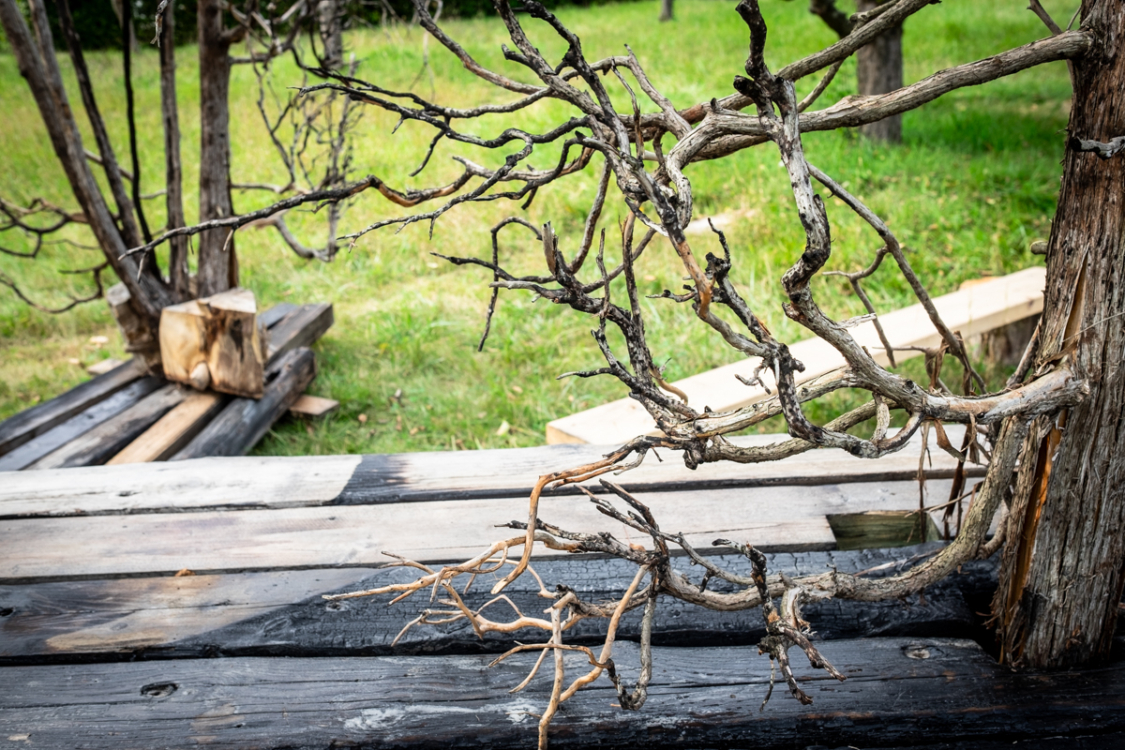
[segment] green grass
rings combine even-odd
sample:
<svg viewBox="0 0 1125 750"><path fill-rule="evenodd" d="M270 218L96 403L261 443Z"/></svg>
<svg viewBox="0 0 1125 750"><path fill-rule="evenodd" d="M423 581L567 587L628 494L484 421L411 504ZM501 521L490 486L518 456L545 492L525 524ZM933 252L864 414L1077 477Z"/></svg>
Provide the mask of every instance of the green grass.
<svg viewBox="0 0 1125 750"><path fill-rule="evenodd" d="M256 450L264 454L384 452L541 444L546 421L624 395L621 386L606 378L555 381L556 373L600 365L588 319L520 293L502 294L485 352L475 353L488 295L486 271L438 263L428 252L487 255L489 226L503 216L522 213L516 205L486 204L456 208L438 222L431 242L422 226L371 233L329 265L299 260L268 230L244 230L237 238L244 283L263 304L328 300L335 304L337 324L317 346L319 373L311 391L341 401L337 415L317 425L282 422ZM902 147L875 146L848 132L810 134L804 139L809 158L881 212L911 251L912 262L934 295L952 291L965 279L1008 273L1037 263L1027 244L1047 235L1054 210L1069 95L1066 67L1061 62L946 97L905 116ZM561 18L581 35L588 57L618 54L628 42L658 87L681 107L727 93L746 56L747 32L729 3L680 1L674 24L657 24L655 2L563 9ZM802 250L803 238L776 149L768 143L724 160L690 167L698 217L741 208L753 214L728 233L736 254L734 279L776 334L791 342L807 336L782 315L780 276ZM82 381L84 364L122 352L109 313L99 302L56 317L31 310L0 287L0 419ZM907 23L904 42L908 81L1042 37L1046 32L1021 0L982 3L948 0ZM0 54L0 194L22 202L38 195L66 206L75 204L13 58ZM410 179L432 133L411 123L391 135L394 119L371 109L356 135L357 172L372 173L398 187L422 187L455 177L454 153L490 164L500 156L444 146L422 177ZM649 299L646 324L659 362L669 359L666 377L673 380L739 358L681 307ZM232 86L234 181L284 181L257 114L252 73L239 67ZM421 69L422 43L417 29L355 31L345 41L362 62L361 74L387 88L406 88ZM0 254L0 269L45 303L56 304L84 290L84 281L57 272L95 264L100 253L55 244L33 263ZM769 62L774 68L832 42L833 36L800 2L763 4L770 25ZM553 221L566 250L573 250L597 176L592 171L543 190L525 216L533 222ZM157 189L163 171L156 55L148 49L136 61L140 141L146 190ZM199 126L196 51L178 49L185 174L191 221ZM460 105L511 98L491 91L431 43L437 102ZM830 268L852 270L867 262L878 239L834 201L828 201L835 242ZM500 55L503 28L495 19L448 21L445 28L485 65L520 76ZM124 107L118 59L98 52L88 60L119 154L124 143ZM643 287L648 294L679 286L682 270L668 246L658 243L646 254ZM887 311L913 302L903 280L885 267L867 288L879 310ZM819 278L813 288L824 308L838 316L858 314L863 308L839 279ZM503 257L512 268L532 271L543 260L527 236L514 230L502 236ZM352 207L341 225L347 232L400 210L371 194ZM542 128L570 114L562 105L545 101L517 119L522 126ZM854 61L848 63L820 102L825 105L855 91ZM310 244L324 241L316 218L298 213L289 223ZM540 26L531 26L534 40L551 59L563 46ZM493 134L509 123L495 117L465 126L474 133ZM267 195L244 193L234 199L239 212L269 203ZM623 216L621 204L611 204L603 222L611 230ZM161 200L146 202L150 224L163 222ZM1073 2L1046 3L1056 18L1069 18ZM274 72L281 85L298 79L283 61ZM537 167L553 162L558 152L547 148L531 159ZM814 412L819 419L848 403L843 399ZM712 250L710 238L698 238L697 252ZM99 334L111 338L108 346L89 343ZM512 425L507 435L495 434L502 421ZM425 76L414 90L430 95ZM0 241L18 249L18 237ZM801 81L799 95L816 82ZM77 229L70 237L90 243Z"/></svg>

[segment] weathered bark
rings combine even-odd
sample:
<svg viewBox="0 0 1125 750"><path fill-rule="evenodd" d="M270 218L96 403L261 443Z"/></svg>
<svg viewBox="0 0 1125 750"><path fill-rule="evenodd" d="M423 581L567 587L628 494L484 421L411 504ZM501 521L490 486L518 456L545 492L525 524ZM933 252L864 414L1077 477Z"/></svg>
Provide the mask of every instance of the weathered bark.
<svg viewBox="0 0 1125 750"><path fill-rule="evenodd" d="M329 69L337 69L342 66L344 57L342 37L342 20L338 0L321 0L317 5L317 21L318 31L323 47L323 64Z"/></svg>
<svg viewBox="0 0 1125 750"><path fill-rule="evenodd" d="M218 0L198 0L198 38L200 70L201 128L199 218L201 222L233 216L230 180L229 88L231 67L229 46L241 36L241 29L227 30L223 23L222 3ZM218 229L200 233L198 253L198 292L200 296L210 296L238 285L238 267L233 238L230 231Z"/></svg>
<svg viewBox="0 0 1125 750"><path fill-rule="evenodd" d="M1098 39L1090 53L1074 61L1075 91L1058 208L1050 236L1044 320L1035 365L1039 368L1062 361L1090 384L1090 398L1055 419L1040 419L1028 435L1008 523L1009 545L1005 551L994 608L1004 661L1016 667L1061 669L1106 657L1111 646L1125 574L1125 323L1125 159L1080 151L1079 139L1106 141L1125 133L1125 0L1084 0L1082 7L1083 26L1093 29Z"/></svg>
<svg viewBox="0 0 1125 750"><path fill-rule="evenodd" d="M186 222L183 205L182 167L180 151L180 136L176 95L174 32L174 5L170 4L165 11L160 43L161 101L165 160L167 229L185 226ZM170 242L169 275L173 292L178 301L190 299L188 256L188 241L186 237L175 237Z"/></svg>
<svg viewBox="0 0 1125 750"><path fill-rule="evenodd" d="M884 94L903 87L902 24L896 24L857 52L857 72L858 94L863 95ZM901 142L901 115L896 115L860 127L861 134L874 140L896 143ZM857 11L862 12L875 8L885 0L857 0Z"/></svg>
<svg viewBox="0 0 1125 750"><path fill-rule="evenodd" d="M661 6L659 20L662 22L674 20L674 5L673 0L661 0Z"/></svg>

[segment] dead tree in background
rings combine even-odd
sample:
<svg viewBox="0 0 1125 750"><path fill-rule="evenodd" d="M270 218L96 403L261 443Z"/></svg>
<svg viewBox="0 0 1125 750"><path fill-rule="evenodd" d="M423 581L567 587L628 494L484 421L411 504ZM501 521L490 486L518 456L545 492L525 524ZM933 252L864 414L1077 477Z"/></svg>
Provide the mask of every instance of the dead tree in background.
<svg viewBox="0 0 1125 750"><path fill-rule="evenodd" d="M552 696L540 719L540 746L561 703L604 674L615 684L622 709L640 708L651 676L651 623L662 598L672 597L717 610L762 609L769 634L761 645L798 701L809 701L793 674L787 651L796 646L815 668L841 678L810 641L801 603L826 596L868 601L908 597L969 561L1005 548L994 609L1005 662L1028 668L1079 666L1108 654L1125 579L1125 505L1119 496L1125 479L1125 219L1125 0L1084 0L1079 30L1063 32L1051 21L1051 36L976 62L961 64L884 95L851 97L825 109L811 110L842 61L932 4L931 0L894 0L857 19L849 34L828 48L773 71L766 64L767 27L756 0L742 0L736 9L749 29L748 56L730 94L680 108L663 95L634 53L589 61L577 36L536 0L526 0L519 16L506 0L495 0L512 45L503 52L533 83L485 68L438 26L420 2L419 22L471 72L512 96L505 103L463 108L446 106L340 73L309 90L328 90L434 129L435 137L423 167L442 140L503 153L490 167L457 155L463 172L450 184L400 191L373 175L343 187L288 199L260 211L167 232L136 252L177 237L219 228L232 230L300 204L373 191L407 209L431 202L433 209L377 220L343 238L353 241L378 228L434 221L463 202L528 201L541 189L591 167L601 174L582 233L566 238L515 215L494 226L492 246L482 257L439 257L486 270L493 281L486 336L499 290L520 290L569 309L592 324L601 365L559 377L615 377L652 416L660 435L637 437L595 463L541 475L530 497L527 519L505 524L515 532L463 564L432 568L405 559L393 564L418 569L418 580L341 596L430 593L432 603L411 625L466 622L479 634L537 628L548 640L519 646L500 658L536 653L526 685L545 662L554 667ZM1047 251L1049 285L1040 329L1005 389L986 393L958 335L944 324L893 231L838 179L807 161L803 133L868 125L922 106L944 94L1061 59L1073 63L1075 90L1059 205ZM763 462L821 447L837 447L863 459L899 451L919 429L933 429L939 446L964 462L988 463L954 541L904 572L881 578L830 572L799 579L769 576L760 552L735 540L714 541L749 557L754 575L740 576L715 564L674 530L664 529L646 506L605 475L635 467L657 448L678 453L689 468L716 461ZM797 387L795 374L804 368L759 317L760 300L746 299L731 279L731 268L753 248L732 248L721 232L693 247L683 232L694 213L690 165L764 144L778 149L806 243L782 278L784 314L838 350L847 367ZM850 274L855 283L889 266L903 276L944 341L923 384L884 369L848 332L861 319L834 321L817 304L813 282L832 262L833 236L821 193L832 194L868 225L874 250L870 267ZM727 412L713 412L666 389L646 334L637 270L652 243L667 242L681 260L688 283L657 298L690 306L705 334L758 362L752 382L773 389L773 399ZM558 550L607 554L636 564L636 577L616 602L586 602L565 585L548 592L533 570L535 544ZM545 490L600 479L600 486L583 487L601 513L648 538L648 545L621 542L608 533L576 533L539 516L539 500ZM569 106L569 115L542 132L509 127L491 136L470 132L459 123L524 110L549 97ZM611 655L622 613L643 609L640 679L632 688L622 682ZM820 426L806 416L804 404L844 388L869 392L870 401ZM503 263L500 237L519 231L543 251L541 272L518 276ZM515 608L502 592L515 578L533 575L548 606L543 613L492 615L496 608ZM784 416L791 439L766 446L738 447L724 437L778 415ZM587 617L608 620L606 641L599 652L566 643L568 629ZM495 574L494 599L477 611L467 607L456 584ZM545 58L526 29L560 37L567 49L559 60ZM563 651L584 652L590 668L568 683ZM704 572L697 581L672 567L673 549L688 555ZM820 72L822 80L798 102L794 82ZM961 369L957 394L940 372L945 358ZM955 447L941 425L965 424L965 443ZM601 220L608 204L626 212L619 227ZM985 536L1000 508L1008 511L995 538ZM535 168L528 162L546 149L552 166ZM617 86L628 111L618 112L609 91ZM708 589L713 579L725 580L734 591ZM863 424L870 437L851 434Z"/></svg>
<svg viewBox="0 0 1125 750"><path fill-rule="evenodd" d="M0 0L0 21L21 72L27 83L79 207L71 211L34 198L26 206L0 197L0 231L26 235L29 249L0 246L0 252L34 260L48 237L69 224L87 224L105 257L104 263L78 271L92 274L96 291L57 309L35 306L55 313L101 296L103 271L111 270L127 287L127 300L118 300L114 310L125 336L127 349L141 356L154 369L160 359L156 333L161 308L192 297L214 293L238 284L237 259L231 232L204 233L199 242L195 284L189 272L189 242L186 236L172 240L166 277L153 253L129 255L128 251L153 240L143 207L132 86L132 3L122 4L123 49L130 169L122 167L100 111L67 0L56 0L60 25L98 153L85 149L64 85L43 0L29 0L30 28L15 0ZM201 102L200 215L203 220L234 216L230 178L229 86L231 65L243 63L263 67L280 54L295 53L302 33L314 25L308 0L298 0L276 16L266 19L252 2L243 10L214 0L201 0L198 4ZM164 129L166 229L184 227L184 194L176 88L172 9L165 0L156 14L156 42L160 47L162 125ZM298 192L343 182L349 163L344 139L355 114L345 106L321 107L290 100L288 124L299 132L329 132L327 139L312 139L329 152L327 173L319 181L304 169L310 187L302 188L295 179L287 189ZM338 205L330 211L330 236L324 250L309 250L283 230L287 243L303 248L302 256L332 259ZM322 29L340 54L338 16L324 13ZM0 282L23 300L35 304L10 277L0 275ZM247 56L231 56L232 45L244 40L251 46ZM91 163L105 171L105 192L94 176ZM325 124L322 118L343 110L342 120ZM314 70L338 61L321 58Z"/></svg>
<svg viewBox="0 0 1125 750"><path fill-rule="evenodd" d="M903 86L902 24L897 24L889 27L856 53L858 94L862 96L878 95L895 91ZM856 14L850 17L836 6L836 0L809 0L809 12L821 18L840 38L848 37L855 23L869 19L880 13L887 4L887 0L856 0ZM896 143L901 142L901 115L894 115L881 120L860 126L860 133L875 140Z"/></svg>

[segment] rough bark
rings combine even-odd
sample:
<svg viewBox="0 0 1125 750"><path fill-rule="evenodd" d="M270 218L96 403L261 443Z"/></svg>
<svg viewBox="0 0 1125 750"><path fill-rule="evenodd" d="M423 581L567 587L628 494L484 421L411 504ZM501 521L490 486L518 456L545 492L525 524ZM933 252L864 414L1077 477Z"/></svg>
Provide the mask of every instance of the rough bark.
<svg viewBox="0 0 1125 750"><path fill-rule="evenodd" d="M1082 7L1083 26L1094 30L1097 40L1090 53L1074 61L1075 91L1058 208L1048 247L1048 285L1036 369L1058 362L1067 364L1090 385L1090 398L1054 419L1039 419L1027 438L1007 529L1012 542L1005 551L994 608L1004 660L1015 667L1062 668L1090 662L1109 655L1125 575L1125 323L1125 160L1119 155L1108 158L1080 150L1083 139L1105 142L1125 132L1125 0L1084 0Z"/></svg>
<svg viewBox="0 0 1125 750"><path fill-rule="evenodd" d="M857 72L858 94L863 95L884 94L903 87L902 24L896 24L857 52ZM861 126L860 131L864 136L874 140L895 143L901 142L901 115L893 115L882 120ZM857 0L857 11L862 12L870 10L881 4L884 0Z"/></svg>
<svg viewBox="0 0 1125 750"><path fill-rule="evenodd" d="M230 180L229 90L231 66L229 47L238 36L224 28L221 0L200 0L198 4L198 39L200 71L201 127L199 218L201 222L233 216ZM238 267L233 238L228 230L218 229L200 233L198 253L198 295L207 297L238 285Z"/></svg>
<svg viewBox="0 0 1125 750"><path fill-rule="evenodd" d="M186 225L183 203L182 168L180 149L180 136L176 95L174 29L174 6L170 5L164 15L160 47L161 89L161 100L165 161L167 230ZM171 286L177 299L182 301L191 297L189 286L188 237L175 237L170 242L169 273Z"/></svg>

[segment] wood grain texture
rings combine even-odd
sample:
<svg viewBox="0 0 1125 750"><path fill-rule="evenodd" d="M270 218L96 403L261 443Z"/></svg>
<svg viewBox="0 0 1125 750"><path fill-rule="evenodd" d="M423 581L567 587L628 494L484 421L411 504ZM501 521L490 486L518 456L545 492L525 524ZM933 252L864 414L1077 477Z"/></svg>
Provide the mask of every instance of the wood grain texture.
<svg viewBox="0 0 1125 750"><path fill-rule="evenodd" d="M228 399L214 392L193 392L109 460L106 465L142 463L166 460L187 445L222 408Z"/></svg>
<svg viewBox="0 0 1125 750"><path fill-rule="evenodd" d="M172 463L162 467L138 466L7 477L0 485L0 517L89 514L199 508L242 507L274 508L329 504L366 504L405 501L527 497L540 474L584 464L600 458L605 448L595 446L561 445L518 449L355 456L211 458L206 465ZM764 464L706 464L693 471L686 468L676 453L662 453L663 462L650 455L641 466L614 479L635 491L699 491L708 489L911 480L916 474L921 443L918 436L901 451L876 460L860 459L836 449L819 450ZM942 451L932 449L927 474L934 479L952 477L954 461ZM765 445L789 439L786 434L731 438L738 446ZM960 445L962 427L947 427L950 440ZM578 494L572 486L555 494ZM979 467L969 467L970 477L979 474ZM931 487L932 502L942 499Z"/></svg>
<svg viewBox="0 0 1125 750"><path fill-rule="evenodd" d="M949 328L967 337L1040 313L1043 308L1044 268L1036 267L960 290L932 300ZM551 421L547 428L547 442L552 443L622 443L636 436L654 432L651 416L634 400L625 398ZM734 409L769 398L762 388L743 386L734 376L752 379L758 358L745 358L737 362L675 382L674 386L687 393L695 408L707 405L716 412ZM919 304L880 316L880 321L892 346L932 347L939 344L941 339ZM839 353L824 340L813 338L790 345L792 356L805 364L805 370L797 376L799 384L844 366L845 362ZM852 336L871 351L876 361L885 366L888 361L873 325L867 323L852 330ZM896 352L896 360L921 355L919 351Z"/></svg>
<svg viewBox="0 0 1125 750"><path fill-rule="evenodd" d="M387 562L383 550L428 562L462 561L486 549L494 541L515 534L494 525L526 517L526 500L519 498L497 499L261 510L16 519L0 521L0 583L113 575L173 573L184 568L198 572L304 567L363 566ZM743 488L687 495L677 492L641 494L666 532L682 532L693 545L707 548L715 537L735 538L767 550L829 549L836 543L825 517L827 513L917 507L917 485L913 483L856 483L810 487ZM629 543L650 543L636 532L602 516L584 496L560 495L541 499L539 518L575 531L609 531ZM950 488L946 480L928 483L939 497Z"/></svg>
<svg viewBox="0 0 1125 750"><path fill-rule="evenodd" d="M53 469L100 465L113 456L186 398L190 391L181 386L169 384L151 393L132 406L27 467L30 470Z"/></svg>
<svg viewBox="0 0 1125 750"><path fill-rule="evenodd" d="M0 696L0 737L30 735L38 748L144 748L207 745L226 748L323 748L347 746L411 748L525 748L534 744L536 719L550 689L549 675L541 674L523 693L505 693L525 676L530 660L512 659L488 670L486 656L290 659L246 658L4 668L6 688ZM849 680L841 684L794 660L795 670L814 703L806 708L778 693L761 714L756 709L770 682L769 662L753 648L654 649L654 673L646 706L632 713L615 708L616 694L604 678L578 693L552 723L555 747L659 747L663 748L915 745L922 736L949 742L1117 732L1125 731L1125 672L1118 663L1082 672L1014 675L1000 667L972 641L937 638L837 641L824 645L824 654ZM619 642L613 656L626 675L633 673L637 658L635 645ZM573 670L583 668L579 659L568 660Z"/></svg>
<svg viewBox="0 0 1125 750"><path fill-rule="evenodd" d="M334 323L333 307L330 303L304 304L298 309L291 312L275 324L270 330L267 351L267 367L277 361L287 352L302 347L307 347L320 338Z"/></svg>
<svg viewBox="0 0 1125 750"><path fill-rule="evenodd" d="M494 653L539 636L530 630L508 635L492 633L480 640L464 623L412 628L392 647L396 635L429 603L425 594L388 607L389 596L325 602L322 594L368 589L413 578L403 569L346 568L60 582L0 587L0 657L0 662L11 663L230 656L314 656ZM862 603L831 600L808 605L803 612L822 641L868 636L980 636L975 608L990 597L996 581L993 562L969 563L959 573L928 589L924 598L905 602ZM660 600L653 627L656 645L752 645L765 635L761 611L714 612L668 598ZM820 573L831 568L850 574L890 563L883 575L901 570L942 546L933 543L904 549L839 552L769 553L767 570L795 577ZM533 566L549 588L564 583L588 602L620 598L635 574L635 566L621 560L573 557L540 561ZM511 584L505 593L526 613L537 613L545 607L530 576ZM567 642L593 644L604 637L606 621L586 620L567 633ZM626 614L618 630L619 639L639 639L640 611ZM714 560L735 573L750 575L749 562L742 556L723 555ZM492 598L485 584L466 593L467 606L478 608ZM694 580L700 575L683 557L673 565ZM715 590L731 590L729 583L711 584Z"/></svg>
<svg viewBox="0 0 1125 750"><path fill-rule="evenodd" d="M130 360L111 371L83 383L55 398L25 410L0 423L0 456L10 453L15 448L44 433L125 387L143 375L143 366L138 362Z"/></svg>
<svg viewBox="0 0 1125 750"><path fill-rule="evenodd" d="M266 385L261 399L239 398L232 399L215 418L189 443L169 460L177 461L214 456L233 456L244 455L263 437L277 419L284 415L289 407L309 385L315 376L315 360L311 350L304 347L292 350L273 362L276 372L274 378Z"/></svg>
<svg viewBox="0 0 1125 750"><path fill-rule="evenodd" d="M17 471L23 469L131 407L163 384L162 380L152 377L144 377L105 397L71 418L27 442L0 458L0 472ZM5 477L5 484L9 478Z"/></svg>

